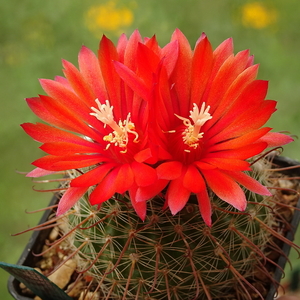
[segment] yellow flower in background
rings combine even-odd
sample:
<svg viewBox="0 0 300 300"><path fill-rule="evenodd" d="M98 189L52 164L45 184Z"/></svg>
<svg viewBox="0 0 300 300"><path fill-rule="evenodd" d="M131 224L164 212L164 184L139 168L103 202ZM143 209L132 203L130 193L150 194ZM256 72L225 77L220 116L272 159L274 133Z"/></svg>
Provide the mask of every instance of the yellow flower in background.
<svg viewBox="0 0 300 300"><path fill-rule="evenodd" d="M277 11L275 9L271 9L267 7L262 3L258 2L252 2L244 5L243 6L241 12L242 22L244 26L253 28L260 29L267 27L273 24L277 21L278 15Z"/></svg>
<svg viewBox="0 0 300 300"><path fill-rule="evenodd" d="M90 7L85 14L85 23L88 29L96 35L97 37L102 35L103 30L112 31L118 34L120 30L122 30L126 27L130 26L133 23L134 17L133 11L126 7L118 7L116 1L111 0L101 5L95 5Z"/></svg>

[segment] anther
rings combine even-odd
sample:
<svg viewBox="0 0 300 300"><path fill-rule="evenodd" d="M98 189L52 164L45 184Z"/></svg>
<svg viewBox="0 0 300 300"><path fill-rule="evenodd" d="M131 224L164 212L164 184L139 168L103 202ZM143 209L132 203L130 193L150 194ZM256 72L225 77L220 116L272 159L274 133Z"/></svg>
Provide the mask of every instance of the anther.
<svg viewBox="0 0 300 300"><path fill-rule="evenodd" d="M103 137L103 140L111 143L106 146L106 151L110 146L112 144L118 146L125 149L119 152L123 153L127 153L128 136L129 132L135 136L133 140L134 143L138 143L138 134L135 130L135 125L130 120L131 116L129 112L126 119L122 123L121 119L118 123L114 120L113 111L113 106L110 106L109 100L105 100L105 104L101 104L97 98L95 101L97 104L98 108L90 107L93 112L89 114L96 117L100 121L104 124L104 128L107 125L111 127L114 131Z"/></svg>
<svg viewBox="0 0 300 300"><path fill-rule="evenodd" d="M176 114L174 115L183 121L183 125L187 127L182 134L184 143L188 145L190 147L195 149L198 147L200 138L203 138L204 133L200 131L201 127L209 120L213 117L209 114L210 105L205 108L205 102L203 102L201 107L200 112L198 107L194 102L193 106L193 110L190 113L189 119L180 116ZM190 119L192 120L193 124L191 123Z"/></svg>

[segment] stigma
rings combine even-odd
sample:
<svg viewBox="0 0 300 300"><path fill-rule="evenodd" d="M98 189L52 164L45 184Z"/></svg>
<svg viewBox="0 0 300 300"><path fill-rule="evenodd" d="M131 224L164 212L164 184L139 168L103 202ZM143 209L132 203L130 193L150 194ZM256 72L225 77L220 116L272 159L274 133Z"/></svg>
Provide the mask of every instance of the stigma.
<svg viewBox="0 0 300 300"><path fill-rule="evenodd" d="M132 116L128 112L127 118L123 121L121 120L117 123L114 119L113 110L113 106L111 106L109 100L105 100L105 104L101 104L97 98L95 101L98 107L99 108L91 107L92 113L89 114L94 116L105 125L103 127L109 126L113 131L107 135L103 137L103 140L108 142L106 149L107 149L112 145L122 148L121 153L127 153L127 145L129 140L128 135L129 133L134 135L133 143L138 143L138 134L135 130L135 126L133 122L131 122L130 117Z"/></svg>
<svg viewBox="0 0 300 300"><path fill-rule="evenodd" d="M209 112L210 106L205 107L205 102L203 102L200 110L199 112L199 107L194 102L193 106L193 110L190 113L190 119L185 118L180 116L176 114L174 115L183 121L183 123L186 127L182 134L183 142L190 147L194 149L196 149L197 148L199 144L199 140L203 138L204 133L200 132L201 128L208 120L212 119L212 117ZM188 150L186 150L186 152L191 152ZM193 123L191 121L192 119Z"/></svg>

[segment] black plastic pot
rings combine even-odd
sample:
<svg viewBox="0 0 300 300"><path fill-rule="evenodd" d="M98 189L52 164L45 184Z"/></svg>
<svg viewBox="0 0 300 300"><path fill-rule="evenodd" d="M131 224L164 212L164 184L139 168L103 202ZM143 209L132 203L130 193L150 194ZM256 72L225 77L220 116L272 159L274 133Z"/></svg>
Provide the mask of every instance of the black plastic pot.
<svg viewBox="0 0 300 300"><path fill-rule="evenodd" d="M43 247L44 241L48 236L51 230L50 228L49 230L37 231L33 232L33 233L17 264L27 266L34 266L36 262L39 258L33 255L33 253L39 253ZM10 276L8 283L8 289L11 295L17 300L31 300L33 299L22 295L21 290L19 286L19 281L14 278L15 277ZM299 210L295 210L291 223L292 230L287 233L286 238L292 241L294 240L294 236L300 220L300 212ZM281 167L287 167L291 166L300 165L300 162L295 161L287 158L281 157L275 157L273 161L276 164ZM284 244L282 249L285 255L279 257L277 264L283 269L284 269L286 262L286 257L288 257L290 250L290 245ZM271 284L269 291L265 300L273 300L276 294L278 286ZM274 275L275 282L279 282L282 276L282 272L280 268L276 268ZM299 168L287 171L288 175L300 176L300 166ZM52 212L51 211L47 211L40 220L40 224L44 223L49 217ZM57 203L57 197L53 197L49 205L53 205ZM297 206L300 210L300 199L299 198Z"/></svg>
<svg viewBox="0 0 300 300"><path fill-rule="evenodd" d="M17 263L17 265L25 266L34 267L40 258L34 255L34 253L40 253L44 244L44 242L49 235L52 229L51 228L44 230L38 231L34 231L31 237L22 254ZM8 282L8 289L11 295L17 300L32 300L32 298L27 297L22 294L20 286L20 282L10 275ZM43 215L39 223L40 224L45 223L53 212L52 210L47 210ZM58 199L55 195L50 201L49 206L52 206L58 203Z"/></svg>
<svg viewBox="0 0 300 300"><path fill-rule="evenodd" d="M291 241L293 241L300 221L300 210L295 210L292 221L291 222L291 226L292 230L287 233L286 238ZM278 156L273 159L274 163L281 167L288 167L300 165L300 162L287 158ZM282 248L283 252L284 252L284 256L280 256L277 263L283 270L285 266L287 259L286 259L289 255L291 247L287 244L284 244ZM273 300L275 295L277 291L278 285L271 284L269 292L265 300ZM280 282L283 274L280 268L276 268L274 274L274 278L276 282ZM283 173L289 174L291 176L300 176L300 167L295 169L287 170ZM298 202L296 207L300 209L300 199L299 197Z"/></svg>

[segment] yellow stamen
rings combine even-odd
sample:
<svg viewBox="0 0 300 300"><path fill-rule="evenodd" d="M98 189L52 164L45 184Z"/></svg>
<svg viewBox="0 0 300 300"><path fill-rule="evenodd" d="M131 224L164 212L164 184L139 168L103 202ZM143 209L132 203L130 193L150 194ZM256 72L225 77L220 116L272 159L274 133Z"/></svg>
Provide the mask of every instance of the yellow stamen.
<svg viewBox="0 0 300 300"><path fill-rule="evenodd" d="M205 108L205 102L203 102L201 107L200 112L198 107L194 102L193 106L193 110L189 112L191 113L189 117L193 120L193 125L190 120L190 119L185 118L175 114L175 116L182 120L184 125L187 127L184 131L183 134L183 139L184 143L191 147L195 149L197 148L199 144L199 140L203 137L204 133L200 131L201 127L209 120L213 117L209 114L210 105Z"/></svg>
<svg viewBox="0 0 300 300"><path fill-rule="evenodd" d="M105 100L105 104L101 104L97 98L95 101L97 104L98 108L92 107L91 108L93 112L89 114L96 117L100 122L104 123L104 127L107 125L113 129L113 132L103 137L103 140L109 142L106 148L107 149L113 144L120 147L125 149L120 152L125 154L127 151L128 137L128 133L132 133L135 137L133 141L134 143L138 143L138 134L135 130L135 125L130 120L130 114L129 112L126 119L122 123L121 119L118 123L118 125L114 119L113 112L113 106L110 106L109 100Z"/></svg>

